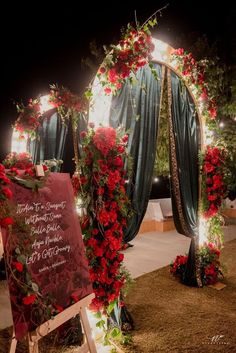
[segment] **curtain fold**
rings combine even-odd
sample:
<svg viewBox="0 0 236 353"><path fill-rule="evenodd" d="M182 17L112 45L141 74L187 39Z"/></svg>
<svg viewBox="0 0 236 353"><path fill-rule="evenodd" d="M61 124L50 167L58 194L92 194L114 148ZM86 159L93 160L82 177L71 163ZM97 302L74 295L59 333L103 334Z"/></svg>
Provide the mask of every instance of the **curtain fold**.
<svg viewBox="0 0 236 353"><path fill-rule="evenodd" d="M175 225L178 232L191 238L191 242L188 261L184 277L184 283L189 285L200 286L200 280L197 269L196 256L198 233L198 210L199 178L198 157L199 149L199 126L194 102L188 91L179 77L173 72L168 71L168 87L169 109L170 148L171 185L171 193L173 213Z"/></svg>
<svg viewBox="0 0 236 353"><path fill-rule="evenodd" d="M38 130L38 138L37 138L29 143L29 152L31 153L33 161L36 164L41 163L45 160L50 159L63 159L65 144L66 139L68 131L68 127L66 124L62 124L61 120L57 113L53 113L53 114L45 117L42 124Z"/></svg>
<svg viewBox="0 0 236 353"><path fill-rule="evenodd" d="M122 126L129 134L128 151L133 160L133 176L127 185L127 194L131 201L131 206L134 211L134 214L129 221L125 234L125 241L127 242L133 239L137 234L148 204L152 181L154 163L155 159L160 105L162 80L162 66L158 64L153 64L157 72L158 80L154 79L153 74L148 66L141 68L137 73L137 82L132 84L128 81L124 85L120 93L112 99L109 125L115 128Z"/></svg>

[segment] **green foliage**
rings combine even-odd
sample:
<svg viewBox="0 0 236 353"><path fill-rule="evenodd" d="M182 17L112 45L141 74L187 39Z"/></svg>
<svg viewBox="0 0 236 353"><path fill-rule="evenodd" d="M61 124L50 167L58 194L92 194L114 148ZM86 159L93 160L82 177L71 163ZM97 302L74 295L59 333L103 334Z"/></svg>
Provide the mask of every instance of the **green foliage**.
<svg viewBox="0 0 236 353"><path fill-rule="evenodd" d="M227 187L228 192L236 192L236 122L232 120L228 119L226 122L226 126L222 129L219 130L219 134L218 137L221 141L221 143L227 148L226 167L224 173L224 177L225 183Z"/></svg>
<svg viewBox="0 0 236 353"><path fill-rule="evenodd" d="M154 166L154 176L160 175L164 176L168 176L170 172L169 163L169 142L168 119L168 103L167 88L167 84L166 79L164 83L164 84L160 115L158 125L158 130L157 145L156 156Z"/></svg>

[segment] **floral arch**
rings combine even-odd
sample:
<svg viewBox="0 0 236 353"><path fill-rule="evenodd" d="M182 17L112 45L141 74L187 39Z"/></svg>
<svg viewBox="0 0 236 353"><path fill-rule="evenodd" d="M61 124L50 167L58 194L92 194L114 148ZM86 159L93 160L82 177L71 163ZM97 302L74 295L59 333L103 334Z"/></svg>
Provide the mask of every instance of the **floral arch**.
<svg viewBox="0 0 236 353"><path fill-rule="evenodd" d="M170 139L172 198L176 227L178 231L192 239L189 255L188 265L185 272L185 283L201 286L201 269L196 255L200 244L211 240L219 247L220 227L221 222L220 211L224 190L222 173L223 153L220 149L212 145L210 138L215 125L216 110L215 103L211 96L204 78L204 66L196 62L191 54L186 53L183 49L175 50L167 44L151 37L149 30L135 30L129 27L124 37L117 46L113 46L100 67L93 83L91 91L87 92L90 102L88 120L96 126L100 124L115 128L122 127L129 130L129 139L128 152L134 157L134 177L126 186L126 191L132 202L135 212L127 228L126 241L130 240L136 235L147 207L154 160L153 156L157 141L158 118L163 90L163 82L167 79L169 108L168 115ZM80 98L64 89L54 87L44 104L51 103L65 122L64 126L59 126L60 143L62 147L69 120L72 124L75 161L79 166L78 141L82 118L86 112L85 104ZM20 111L20 117L26 118L27 125L30 121L30 128L28 132L34 132L39 128L44 129L40 120L42 113L39 114L39 100L35 99ZM152 87L152 103L150 106L150 87ZM173 100L173 88L178 98ZM180 125L178 118L183 119ZM146 113L152 111L152 115ZM54 123L59 120L56 117ZM57 157L53 154L51 158ZM137 108L138 103L141 108Z"/></svg>
<svg viewBox="0 0 236 353"><path fill-rule="evenodd" d="M139 82L140 78L139 72L147 67L148 63L152 62L151 69L153 80L165 81L163 72L167 71L168 99L169 108L168 113L170 141L172 200L176 230L192 239L189 253L184 282L191 285L202 286L201 275L198 253L200 247L211 241L219 248L221 244L221 229L222 219L220 211L224 194L223 174L222 169L225 151L212 144L212 132L216 125L215 120L217 113L215 102L211 96L204 78L204 66L196 62L191 53L187 53L182 49L176 50L169 45L152 37L152 51L151 56L139 70L135 69L125 73L126 81L125 83L119 71L117 78L118 86L112 92L115 82L113 69L122 58L117 52L123 52L127 49L129 40L134 45L139 39L142 34L134 31L130 34L125 45L122 40L113 50L113 61L117 63L111 67L111 58L105 59L98 71L92 87L92 100L89 113L89 120L98 126L99 124L116 127L122 126L130 130L129 152L136 158L147 159L135 169L136 176L131 182L127 189L137 216L133 226L128 231L127 241L132 239L137 233L146 210L150 188L152 166L147 167L148 163L147 158L154 150L146 149L143 158L141 150L135 155L133 145L140 143L134 140L132 129L136 129L136 123L127 124L129 107L128 98L130 91L123 87L134 83L130 76L134 74ZM184 86L186 90L186 101L174 108L177 98L173 98L173 80L177 80L177 91L181 91ZM187 104L191 111L189 117L191 121L188 126L187 120L178 127L180 115L174 120L172 116L178 114L178 110ZM155 144L157 136L152 136L151 140L145 139L143 135L139 137L145 150L144 143ZM133 84L142 86L139 93L143 90L148 91L147 87L143 87L143 81ZM181 136L187 128L188 132L183 138L185 141L181 142L181 138L177 139L176 136ZM142 121L143 117L140 113L137 119L133 116L130 120ZM180 170L183 174L184 169L192 171L181 178ZM154 65L161 65L161 70L156 74ZM163 88L159 87L160 103L162 98ZM113 107L118 107L118 118L113 118L117 113ZM151 124L151 129L156 129L158 124ZM194 124L195 135L190 136ZM186 160L181 162L181 154L185 156ZM192 179L186 189L185 182ZM146 190L144 184L145 177L148 185ZM137 191L142 185L143 192ZM145 173L140 173L140 169L145 169ZM122 112L121 105L125 107ZM124 113L126 118L121 118ZM186 163L192 159L192 163ZM189 139L187 145L185 140ZM188 148L189 153L185 154ZM195 141L190 139L195 137ZM138 202L139 197L142 201Z"/></svg>

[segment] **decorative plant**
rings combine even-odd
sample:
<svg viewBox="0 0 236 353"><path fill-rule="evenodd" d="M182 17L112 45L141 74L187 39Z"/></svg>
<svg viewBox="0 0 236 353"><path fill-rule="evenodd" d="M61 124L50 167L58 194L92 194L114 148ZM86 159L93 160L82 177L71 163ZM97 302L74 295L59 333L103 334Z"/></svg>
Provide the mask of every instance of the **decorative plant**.
<svg viewBox="0 0 236 353"><path fill-rule="evenodd" d="M196 255L198 258L200 265L201 280L203 285L208 285L213 284L217 282L223 278L222 268L219 260L220 252L215 246L214 244L210 243L206 243L200 247ZM182 282L188 259L188 256L178 255L175 260L175 261L170 264L170 271L174 276L179 278Z"/></svg>

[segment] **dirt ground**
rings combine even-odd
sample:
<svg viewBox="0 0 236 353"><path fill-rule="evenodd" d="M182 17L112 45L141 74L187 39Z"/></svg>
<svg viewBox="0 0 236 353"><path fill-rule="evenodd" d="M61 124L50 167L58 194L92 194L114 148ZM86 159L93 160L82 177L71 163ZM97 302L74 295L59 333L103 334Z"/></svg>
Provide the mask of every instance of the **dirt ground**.
<svg viewBox="0 0 236 353"><path fill-rule="evenodd" d="M135 330L133 333L133 344L125 350L125 352L134 353L191 353L236 352L236 240L225 243L225 248L222 250L221 259L227 270L224 281L226 285L225 289L218 290L207 287L199 288L195 288L187 287L181 284L173 277L169 273L169 267L166 267L138 278L132 288L126 300L127 306L135 321Z"/></svg>

